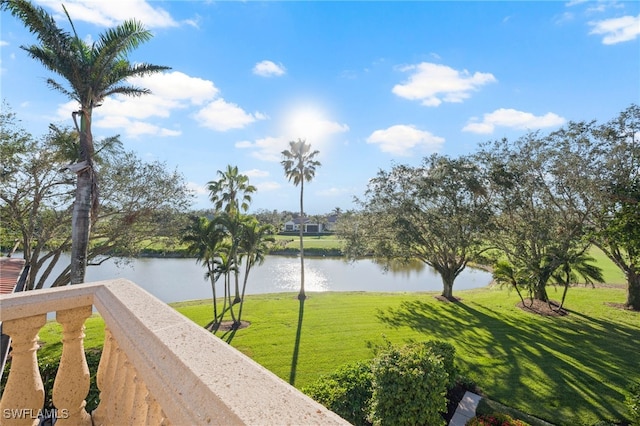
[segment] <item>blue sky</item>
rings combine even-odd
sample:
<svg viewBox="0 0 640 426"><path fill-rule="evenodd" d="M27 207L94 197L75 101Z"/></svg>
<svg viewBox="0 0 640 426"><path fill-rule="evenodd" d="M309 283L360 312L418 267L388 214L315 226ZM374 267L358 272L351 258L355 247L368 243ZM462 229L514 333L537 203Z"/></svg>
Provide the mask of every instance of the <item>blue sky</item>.
<svg viewBox="0 0 640 426"><path fill-rule="evenodd" d="M238 166L258 189L250 209L298 210L298 189L286 180L280 164L280 153L293 139L304 138L320 153L321 165L313 182L305 186L305 210L311 214L328 213L336 207L351 209L353 196L361 196L371 176L395 163L418 164L423 157L435 152L452 156L473 152L481 142L504 137L515 138L531 130L552 131L570 120L608 120L640 98L640 2L590 1L546 2L321 2L103 1L70 0L64 2L80 35L90 42L102 31L126 19L137 18L155 35L130 56L131 61L170 66L173 70L134 83L151 89L154 94L139 98L111 98L94 111L94 137L101 138L119 134L126 148L137 152L145 159L161 161L181 172L197 195L194 208L210 208L204 186L229 164ZM51 75L18 46L34 44L37 40L7 13L1 13L1 96L35 136L45 134L49 122L72 125L70 114L76 105L47 87L44 80ZM58 1L36 1L58 18L59 25L69 29Z"/></svg>

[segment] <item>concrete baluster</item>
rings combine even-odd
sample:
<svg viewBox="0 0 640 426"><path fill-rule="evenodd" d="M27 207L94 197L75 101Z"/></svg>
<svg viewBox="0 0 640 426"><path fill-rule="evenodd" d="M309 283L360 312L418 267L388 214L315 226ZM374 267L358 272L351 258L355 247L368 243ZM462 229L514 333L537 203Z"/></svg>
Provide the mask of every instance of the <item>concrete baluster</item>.
<svg viewBox="0 0 640 426"><path fill-rule="evenodd" d="M1 425L38 425L39 421L37 417L44 404L44 388L37 362L38 332L46 322L46 315L42 314L3 322L3 332L12 338L12 355L11 368L0 403Z"/></svg>
<svg viewBox="0 0 640 426"><path fill-rule="evenodd" d="M117 345L108 327L105 327L105 333L103 349L96 377L96 382L97 386L100 391L100 402L98 406L92 413L92 418L95 425L102 425L107 423L106 414L106 408L108 404L112 381L115 370Z"/></svg>
<svg viewBox="0 0 640 426"><path fill-rule="evenodd" d="M134 379L136 374L135 370L129 361L127 360L124 365L123 371L119 372L124 376L124 380L122 389L118 399L119 402L116 417L113 421L117 424L130 424L131 419L133 412L133 401L135 397L135 386Z"/></svg>
<svg viewBox="0 0 640 426"><path fill-rule="evenodd" d="M109 393L109 399L107 402L107 420L106 424L119 424L117 421L119 414L119 412L122 408L122 396L124 389L124 385L126 377L123 373L127 359L126 354L121 350L117 350L117 360L115 368L113 380L111 382L111 389Z"/></svg>
<svg viewBox="0 0 640 426"><path fill-rule="evenodd" d="M92 314L92 305L78 308L58 311L55 318L63 326L63 334L62 338L63 346L61 359L54 383L52 398L53 403L57 410L58 420L56 424L62 426L70 424L77 425L91 425L91 418L85 409L86 403L85 399L88 393L90 384L90 373L88 368L84 351L84 322Z"/></svg>
<svg viewBox="0 0 640 426"><path fill-rule="evenodd" d="M139 376L134 377L135 395L133 401L133 410L130 424L135 425L145 425L148 411L148 405L147 400L148 390L145 383L141 379Z"/></svg>
<svg viewBox="0 0 640 426"><path fill-rule="evenodd" d="M147 415L146 424L151 424L160 425L164 424L163 421L166 421L165 416L159 404L152 395L148 392L147 399L148 411Z"/></svg>

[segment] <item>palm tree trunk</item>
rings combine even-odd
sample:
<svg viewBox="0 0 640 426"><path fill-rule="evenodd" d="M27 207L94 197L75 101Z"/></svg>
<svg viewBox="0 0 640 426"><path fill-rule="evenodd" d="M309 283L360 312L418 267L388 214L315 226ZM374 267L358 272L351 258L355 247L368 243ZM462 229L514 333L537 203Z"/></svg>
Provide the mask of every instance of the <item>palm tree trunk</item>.
<svg viewBox="0 0 640 426"><path fill-rule="evenodd" d="M303 205L304 179L301 179L300 194L300 222L299 227L300 249L301 271L301 282L300 291L298 297L299 300L304 300L306 297L305 289L304 268L304 255L303 232L303 216L304 212Z"/></svg>
<svg viewBox="0 0 640 426"><path fill-rule="evenodd" d="M209 273L209 275L212 291L213 317L213 325L217 320L218 315L217 308L217 301L215 285L216 281L215 276L215 271L212 266L210 261L207 261L207 266Z"/></svg>
<svg viewBox="0 0 640 426"><path fill-rule="evenodd" d="M91 214L94 201L94 187L95 179L92 161L93 157L93 144L91 130L91 109L80 112L81 116L79 134L80 138L79 142L80 148L79 158L82 168L76 171L77 175L77 186L72 221L72 244L70 281L72 285L83 283L85 279L91 223Z"/></svg>
<svg viewBox="0 0 640 426"><path fill-rule="evenodd" d="M77 176L77 182L76 195L73 212L72 225L72 242L71 265L71 284L79 284L85 282L90 224L91 221L90 216L92 192L92 179L90 170L81 171Z"/></svg>
<svg viewBox="0 0 640 426"><path fill-rule="evenodd" d="M243 281L242 292L241 296L239 309L236 323L237 323L238 328L240 326L241 322L241 317L243 309L246 288L249 274L251 267L251 262L249 256L247 256L247 263L245 268L245 272Z"/></svg>
<svg viewBox="0 0 640 426"><path fill-rule="evenodd" d="M240 295L239 284L239 269L234 273L235 277L235 296L233 300L233 304L241 303L242 299ZM237 266L238 264L238 257L237 252L234 256L234 261Z"/></svg>

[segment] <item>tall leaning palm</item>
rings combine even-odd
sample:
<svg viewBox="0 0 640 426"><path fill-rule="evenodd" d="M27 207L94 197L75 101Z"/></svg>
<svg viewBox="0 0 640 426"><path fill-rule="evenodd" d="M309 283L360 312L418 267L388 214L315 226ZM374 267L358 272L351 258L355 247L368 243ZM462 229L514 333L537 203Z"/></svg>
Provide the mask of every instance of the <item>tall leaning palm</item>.
<svg viewBox="0 0 640 426"><path fill-rule="evenodd" d="M94 166L94 149L91 125L93 109L101 105L104 99L115 94L138 96L149 93L149 90L127 84L126 78L143 76L163 71L170 68L143 63L131 64L126 56L153 35L135 20L129 20L99 35L97 41L88 43L79 37L71 20L65 9L73 33L65 31L59 27L51 15L42 8L26 0L0 0L0 9L8 11L24 23L27 29L38 38L40 45L21 46L32 58L38 60L48 69L63 78L66 83L49 78L46 83L50 88L59 91L79 104L79 110L71 113L79 136L78 162L68 168L77 174L77 184L72 223L71 285L84 282L86 268L89 237L91 226L96 217L98 204L96 172Z"/></svg>
<svg viewBox="0 0 640 426"><path fill-rule="evenodd" d="M298 297L301 301L306 298L304 283L304 256L303 233L304 210L303 206L304 192L304 181L310 182L315 175L315 169L322 164L314 158L320 153L316 150L311 152L311 145L307 144L305 140L298 139L297 141L290 141L288 150L282 151L283 160L281 161L285 174L289 181L293 181L295 186L300 185L300 222L299 226L300 248L301 270L301 285Z"/></svg>

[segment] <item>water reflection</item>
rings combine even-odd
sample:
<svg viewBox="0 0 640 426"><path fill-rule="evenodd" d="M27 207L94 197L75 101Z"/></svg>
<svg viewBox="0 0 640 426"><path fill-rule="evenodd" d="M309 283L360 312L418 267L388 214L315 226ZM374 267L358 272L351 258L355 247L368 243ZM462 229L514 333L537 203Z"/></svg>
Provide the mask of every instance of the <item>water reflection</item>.
<svg viewBox="0 0 640 426"><path fill-rule="evenodd" d="M379 266L383 272L390 272L396 275L401 275L409 277L413 274L417 275L425 270L424 269L428 267L424 262L414 259L406 260L402 260L390 259L392 260L373 259L372 261Z"/></svg>
<svg viewBox="0 0 640 426"><path fill-rule="evenodd" d="M298 291L300 287L300 262L298 258L293 258L292 262L272 262L267 266L268 270L263 267L259 270L253 271L257 274L265 274L274 278L274 291ZM317 292L326 291L330 289L328 278L325 272L314 263L307 260L305 263L305 291ZM250 275L249 281L252 281L253 275Z"/></svg>

